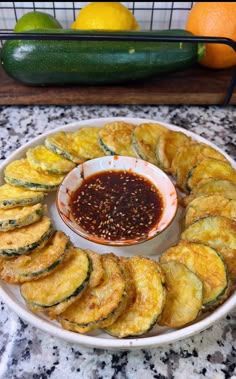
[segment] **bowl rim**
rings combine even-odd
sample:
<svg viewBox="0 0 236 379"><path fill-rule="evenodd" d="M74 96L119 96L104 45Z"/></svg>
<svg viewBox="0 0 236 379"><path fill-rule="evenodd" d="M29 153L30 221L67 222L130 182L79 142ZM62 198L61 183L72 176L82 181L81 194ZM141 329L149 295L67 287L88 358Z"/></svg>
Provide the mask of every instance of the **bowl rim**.
<svg viewBox="0 0 236 379"><path fill-rule="evenodd" d="M63 222L75 233L81 237L92 242L102 245L113 246L130 246L140 244L148 241L156 237L166 230L172 223L176 215L178 208L178 198L176 188L167 174L158 167L153 164L138 157L134 157L118 155L108 155L88 160L74 167L64 178L57 190L55 200L57 211ZM70 188L67 188L64 192L63 189L66 184L75 173L79 172L79 173L83 172L83 176L77 177L81 182L94 174L109 171L127 171L121 167L113 167L113 163L118 161L118 166L124 162L128 162L134 167L126 169L129 171L131 170L141 176L149 180L158 190L163 200L163 211L160 218L150 231L143 236L139 237L113 240L109 240L89 233L74 222L69 209L69 202L65 203L65 195L62 200L62 195L66 193L66 198L69 199ZM145 171L137 172L135 164L141 165L152 170L156 175L164 178L170 189L172 197L168 203L168 196L163 193L155 183L155 180L150 177ZM99 167L101 168L93 171L93 166L103 162L108 163L108 167ZM86 177L84 176L86 165L92 168L92 173ZM65 207L68 207L68 213L65 215ZM163 224L163 218L166 217L166 222ZM170 212L168 219L166 213ZM79 184L76 189L80 186Z"/></svg>

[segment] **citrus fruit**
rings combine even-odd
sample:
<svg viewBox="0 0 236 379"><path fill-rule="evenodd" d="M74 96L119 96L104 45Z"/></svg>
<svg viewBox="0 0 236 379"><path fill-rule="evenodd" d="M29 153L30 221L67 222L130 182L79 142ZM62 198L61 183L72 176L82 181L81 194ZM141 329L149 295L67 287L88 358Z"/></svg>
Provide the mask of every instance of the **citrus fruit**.
<svg viewBox="0 0 236 379"><path fill-rule="evenodd" d="M80 11L75 21L71 27L72 29L89 30L114 30L118 31L127 30L138 30L139 28L138 24L135 18L131 12L125 6L118 2L92 2L80 10Z"/></svg>
<svg viewBox="0 0 236 379"><path fill-rule="evenodd" d="M189 13L186 25L186 29L195 35L202 36L221 37L225 37L236 40L236 2L197 2L192 8ZM206 46L206 53L204 58L199 63L210 68L220 69L224 68L228 68L236 64L236 52L230 47L224 44L207 43Z"/></svg>
<svg viewBox="0 0 236 379"><path fill-rule="evenodd" d="M33 11L25 14L18 20L15 26L14 31L15 32L24 32L28 30L38 29L42 28L49 29L58 29L62 28L61 24L51 15L43 12Z"/></svg>

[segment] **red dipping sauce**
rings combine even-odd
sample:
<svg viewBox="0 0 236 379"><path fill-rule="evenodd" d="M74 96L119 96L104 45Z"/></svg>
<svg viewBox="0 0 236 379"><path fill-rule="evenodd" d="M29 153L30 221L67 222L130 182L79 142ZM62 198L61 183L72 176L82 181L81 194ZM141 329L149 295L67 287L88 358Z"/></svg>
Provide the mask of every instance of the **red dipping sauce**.
<svg viewBox="0 0 236 379"><path fill-rule="evenodd" d="M88 233L110 241L132 239L143 237L156 225L162 216L163 208L163 200L161 195L157 188L146 178L135 173L124 171L107 171L90 176L84 180L82 185L75 191L71 194L71 210L74 221Z"/></svg>

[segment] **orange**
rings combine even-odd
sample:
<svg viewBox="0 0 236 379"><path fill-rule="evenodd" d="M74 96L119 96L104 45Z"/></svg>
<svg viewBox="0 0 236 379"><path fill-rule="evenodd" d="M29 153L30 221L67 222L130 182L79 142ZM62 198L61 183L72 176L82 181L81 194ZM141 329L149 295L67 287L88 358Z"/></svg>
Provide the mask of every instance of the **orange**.
<svg viewBox="0 0 236 379"><path fill-rule="evenodd" d="M197 2L192 8L189 13L186 25L186 30L187 30L198 36L226 37L236 41L236 2ZM236 65L236 52L230 47L224 44L218 44L208 43L206 46L206 53L204 58L199 63L210 68L221 69L230 67Z"/></svg>

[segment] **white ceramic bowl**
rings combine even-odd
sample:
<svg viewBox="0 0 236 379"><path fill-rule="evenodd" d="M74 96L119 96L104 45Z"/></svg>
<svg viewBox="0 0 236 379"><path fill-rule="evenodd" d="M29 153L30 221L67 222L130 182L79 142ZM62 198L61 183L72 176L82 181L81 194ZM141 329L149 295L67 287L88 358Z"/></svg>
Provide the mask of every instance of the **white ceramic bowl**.
<svg viewBox="0 0 236 379"><path fill-rule="evenodd" d="M154 165L147 162L141 159L123 156L105 156L103 157L94 159L87 161L76 167L66 176L59 188L57 195L56 203L58 211L63 221L77 234L86 239L99 244L118 246L126 246L138 244L149 240L158 235L166 229L174 219L177 209L177 194L174 186L168 176L162 171ZM124 172L133 173L145 178L155 186L161 196L163 204L163 208L159 220L144 234L138 235L132 238L126 237L119 239L119 238L111 240L94 233L88 232L80 225L76 222L72 215L71 206L72 200L72 195L87 179L95 174L115 172ZM109 194L110 187L105 189Z"/></svg>
<svg viewBox="0 0 236 379"><path fill-rule="evenodd" d="M2 301L25 321L51 335L69 342L92 348L118 350L149 349L155 347L164 347L164 345L176 343L181 340L189 338L213 326L216 333L227 324L227 320L219 321L223 318L236 307L236 291L234 289L228 299L216 309L204 313L196 322L179 329L174 329L156 326L146 335L135 338L129 338L121 339L113 338L101 330L93 331L85 335L62 329L60 325L54 320L48 318L42 314L31 312L27 307L20 293L19 286L8 284L0 279L0 296ZM34 138L12 153L0 166L0 183L4 185L4 171L7 165L14 160L23 158L28 149L43 143L48 136L60 131L67 132L74 132L79 128L92 126L101 127L106 123L121 121L135 124L159 122L171 130L184 133L196 141L205 143L223 153L236 170L236 162L226 154L223 150L199 135L176 126L157 120L140 118L122 117L108 117L79 121L59 127ZM183 209L179 205L177 214L170 226L160 235L142 244L130 246L120 246L112 247L112 252L118 256L129 257L135 255L139 255L149 257L158 261L160 254L167 249L178 243L182 227ZM100 254L105 254L111 252L111 247L94 243L81 237L75 233L66 225L58 214L55 202L55 193L51 192L46 196L45 201L48 207L48 213L54 223L55 229L62 230L67 234L74 245L86 249L90 249L95 251ZM211 331L207 331L202 338L206 341L211 334Z"/></svg>

